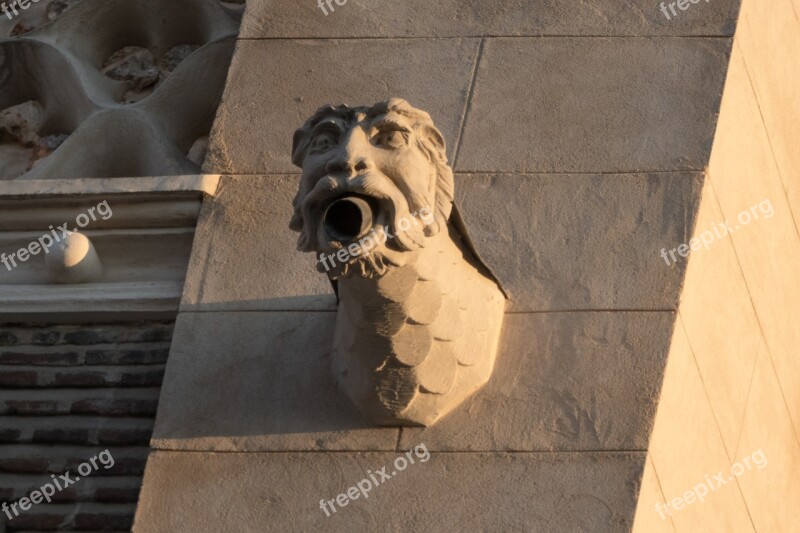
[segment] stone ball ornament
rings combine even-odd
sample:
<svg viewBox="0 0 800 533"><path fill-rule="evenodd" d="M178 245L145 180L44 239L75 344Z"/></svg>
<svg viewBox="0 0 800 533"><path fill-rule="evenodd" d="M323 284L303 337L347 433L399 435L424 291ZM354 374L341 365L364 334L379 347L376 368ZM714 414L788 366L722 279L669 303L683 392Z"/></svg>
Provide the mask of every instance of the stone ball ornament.
<svg viewBox="0 0 800 533"><path fill-rule="evenodd" d="M103 265L90 239L81 233L72 232L62 240L50 245L45 259L48 271L49 278L52 283L67 284L90 283L100 281L103 275Z"/></svg>
<svg viewBox="0 0 800 533"><path fill-rule="evenodd" d="M329 277L339 298L332 355L333 370L338 386L361 412L375 424L427 426L436 422L487 383L494 367L506 302L499 284L474 253L462 227L451 220L454 195L454 175L447 161L445 141L429 115L401 99L392 99L369 107L323 106L294 134L293 161L302 171L290 227L299 233L298 250L316 254L318 270Z"/></svg>

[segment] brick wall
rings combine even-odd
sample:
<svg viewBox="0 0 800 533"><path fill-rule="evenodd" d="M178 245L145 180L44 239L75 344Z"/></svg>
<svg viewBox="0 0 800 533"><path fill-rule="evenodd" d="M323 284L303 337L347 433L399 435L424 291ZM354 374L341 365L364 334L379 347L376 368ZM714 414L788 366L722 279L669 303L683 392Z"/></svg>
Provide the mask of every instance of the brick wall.
<svg viewBox="0 0 800 533"><path fill-rule="evenodd" d="M15 502L51 479L51 474L75 473L78 466L107 448L114 459L114 467L106 469L101 465L97 470L54 496L53 502L35 505L12 520L0 513L0 532L5 519L7 531L130 531L148 451L163 373L169 351L174 322L144 322L138 323L80 326L53 325L43 326L0 325L0 502Z"/></svg>

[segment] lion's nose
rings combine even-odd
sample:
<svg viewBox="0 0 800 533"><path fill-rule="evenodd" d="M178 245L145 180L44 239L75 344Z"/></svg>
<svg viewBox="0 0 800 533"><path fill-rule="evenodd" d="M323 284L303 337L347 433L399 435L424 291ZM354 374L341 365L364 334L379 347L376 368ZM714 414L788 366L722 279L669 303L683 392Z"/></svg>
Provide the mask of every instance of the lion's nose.
<svg viewBox="0 0 800 533"><path fill-rule="evenodd" d="M371 166L370 162L365 158L361 158L354 160L342 158L333 158L326 164L325 169L327 173L342 173L351 174L368 170Z"/></svg>

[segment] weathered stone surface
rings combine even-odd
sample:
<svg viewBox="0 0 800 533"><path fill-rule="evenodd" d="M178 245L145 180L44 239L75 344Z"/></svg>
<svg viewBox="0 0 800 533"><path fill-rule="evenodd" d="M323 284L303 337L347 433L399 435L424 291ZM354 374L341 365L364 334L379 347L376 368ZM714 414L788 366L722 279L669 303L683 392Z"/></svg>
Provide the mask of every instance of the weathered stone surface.
<svg viewBox="0 0 800 533"><path fill-rule="evenodd" d="M13 106L7 108L0 111L0 129L4 134L4 136L10 136L24 146L32 146L38 139L38 133L46 119L43 107L40 103L34 100L32 100Z"/></svg>
<svg viewBox="0 0 800 533"><path fill-rule="evenodd" d="M299 453L241 454L156 452L151 455L133 532L146 533L221 530L246 531L473 531L626 531L631 527L645 453L563 454L432 454L425 463L417 462L369 491L367 500L360 496L327 517L320 507L320 499L331 500L385 465L389 476L395 468L393 462L400 453ZM236 494L236 498L221 498L219 494Z"/></svg>
<svg viewBox="0 0 800 533"><path fill-rule="evenodd" d="M575 38L541 39L518 39L487 39L482 55L455 169L459 171L602 172L674 170L701 170L708 160L724 78L730 39L711 39Z"/></svg>
<svg viewBox="0 0 800 533"><path fill-rule="evenodd" d="M487 387L430 429L403 428L400 447L408 447L424 441L431 451L549 451L647 449L649 433L655 414L663 370L667 356L674 313L576 313L510 314L506 316L503 336L494 374Z"/></svg>
<svg viewBox="0 0 800 533"><path fill-rule="evenodd" d="M335 313L256 313L184 313L179 315L168 366L168 374L163 385L152 445L159 449L235 451L334 450L394 450L399 430L395 428L376 428L354 410L346 397L338 393L330 367L330 359ZM235 384L235 395L230 392L231 384Z"/></svg>
<svg viewBox="0 0 800 533"><path fill-rule="evenodd" d="M461 174L456 176L456 198L477 251L497 276L510 296L509 309L515 311L609 309L676 309L686 264L682 262L669 267L660 255L661 248L671 248L688 241L693 228L702 185L700 173L665 173L642 175L484 175Z"/></svg>
<svg viewBox="0 0 800 533"><path fill-rule="evenodd" d="M723 0L693 5L668 19L660 10L658 2L639 0L624 2L610 0L576 3L563 0L530 1L526 0L496 0L489 2L478 0L449 0L433 2L426 0L409 0L402 2L390 0L375 0L368 3L347 0L323 3L324 11L314 2L250 0L243 24L242 38L304 37L435 37L493 35L730 35L734 29L739 0Z"/></svg>
<svg viewBox="0 0 800 533"><path fill-rule="evenodd" d="M739 437L749 388L759 346L763 342L760 327L730 237L717 238L713 231L724 218L719 208L718 199L710 180L706 180L694 236L709 241L709 230L713 238L707 250L702 248L691 252L688 262L686 279L681 297L680 312L693 353L730 460L735 460L734 455Z"/></svg>
<svg viewBox="0 0 800 533"><path fill-rule="evenodd" d="M620 316L607 313L509 315L494 375L488 386L430 430L404 430L403 442L406 447L422 440L436 450L586 450L645 449L666 352L672 313L626 313ZM338 394L330 372L328 355L333 333L334 313L185 313L180 316L174 350L170 358L153 443L156 448L165 449L252 451L326 449L330 450L393 449L397 430L375 428L355 414L346 398ZM240 394L212 393L210 386L222 387L235 381ZM614 381L622 374L630 377L622 388ZM610 346L629 346L621 355ZM220 382L213 377L224 374L226 378ZM209 393L197 396L198 387ZM301 346L291 346L301 338ZM578 357L589 352L594 357Z"/></svg>
<svg viewBox="0 0 800 533"><path fill-rule="evenodd" d="M209 132L219 102L238 31L238 18L216 0L142 0L135 4L122 0L87 0L25 1L7 2L0 23L0 55L3 59L1 110L34 100L41 105L41 121L15 121L17 135L23 125L26 135L0 139L0 180L28 179L103 178L195 173L201 166L186 156L192 140ZM132 23L138 29L134 35L126 30ZM0 116L0 129L10 124Z"/></svg>
<svg viewBox="0 0 800 533"><path fill-rule="evenodd" d="M607 313L508 315L504 341L501 345L493 378L485 388L434 427L421 433L406 428L402 438L407 447L423 440L434 450L586 450L645 449L666 352L672 313L626 313L620 316ZM374 428L355 413L346 398L338 394L328 365L333 332L334 313L184 313L180 316L152 445L161 449L262 451L323 449L332 450L394 449L398 430ZM237 394L224 393L230 383L236 383ZM590 352L594 357L579 357Z"/></svg>
<svg viewBox="0 0 800 533"><path fill-rule="evenodd" d="M708 172L720 203L721 212L734 229L730 236L771 356L795 427L800 427L800 359L797 355L797 348L800 344L800 305L800 240L797 226L774 158L771 141L765 128L760 108L751 84L747 68L737 47L732 56L725 94L720 111L720 119Z"/></svg>
<svg viewBox="0 0 800 533"><path fill-rule="evenodd" d="M159 80L159 70L156 66L156 61L151 50L138 46L127 46L115 52L104 62L102 72L106 76L115 80L129 82L132 92L141 92L155 85ZM131 103L126 101L122 103Z"/></svg>
<svg viewBox="0 0 800 533"><path fill-rule="evenodd" d="M442 131L452 156L466 104L467 94L479 46L479 39L459 39L449 40L416 39L412 40L349 40L345 41L303 40L240 41L229 74L228 85L217 115L205 168L228 174L296 172L290 160L292 137L295 129L320 106L329 102L346 103L376 102L397 96L407 99L411 104L429 111ZM245 127L241 124L264 124L268 127ZM420 65L431 66L421 72Z"/></svg>
<svg viewBox="0 0 800 533"><path fill-rule="evenodd" d="M314 269L315 259L296 251L297 236L288 227L292 212L291 205L299 180L299 176L227 176L222 178L217 196L205 204L198 226L183 295L181 310L336 310L336 300L331 284Z"/></svg>
<svg viewBox="0 0 800 533"><path fill-rule="evenodd" d="M661 247L672 248L690 239L702 178L698 172L644 175L456 175L456 196L475 247L511 295L510 310L519 311L591 309L675 309L686 262L669 267L659 254ZM182 304L183 310L335 310L337 304L330 284L314 270L315 260L295 251L297 236L286 227L292 211L284 207L294 197L299 176L224 177L217 198L207 203L196 236ZM568 204L578 208L563 209Z"/></svg>

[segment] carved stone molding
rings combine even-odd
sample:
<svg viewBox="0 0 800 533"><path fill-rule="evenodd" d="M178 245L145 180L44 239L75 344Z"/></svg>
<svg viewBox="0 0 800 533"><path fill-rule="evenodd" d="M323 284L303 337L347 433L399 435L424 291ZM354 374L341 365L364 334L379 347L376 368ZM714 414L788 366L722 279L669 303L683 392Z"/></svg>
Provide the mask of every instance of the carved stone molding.
<svg viewBox="0 0 800 533"><path fill-rule="evenodd" d="M504 294L450 220L454 190L453 173L447 162L444 140L428 114L398 98L369 107L327 106L319 109L294 136L293 161L303 169L291 227L300 233L298 250L317 253L319 270L328 274L338 292L339 302L333 356L333 369L339 386L366 416L379 425L431 425L486 383L492 374L505 306Z"/></svg>
<svg viewBox="0 0 800 533"><path fill-rule="evenodd" d="M43 191L34 181L4 182L0 185L0 254L0 319L9 321L52 320L90 320L131 317L136 318L173 318L179 305L196 225L204 196L214 194L219 177L198 175L163 178L127 179L51 180Z"/></svg>

